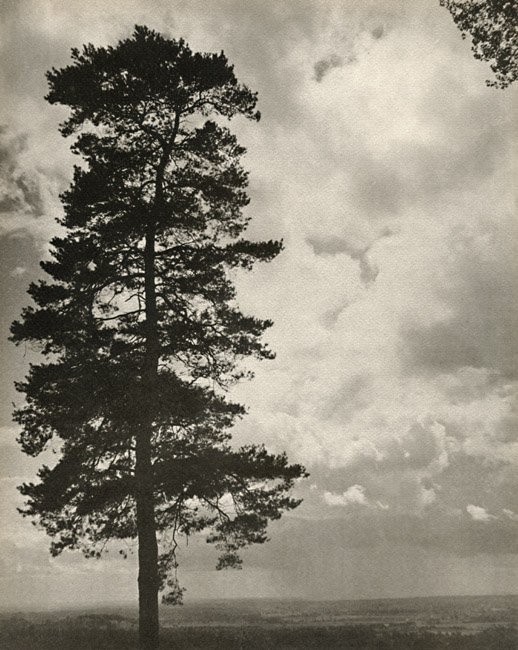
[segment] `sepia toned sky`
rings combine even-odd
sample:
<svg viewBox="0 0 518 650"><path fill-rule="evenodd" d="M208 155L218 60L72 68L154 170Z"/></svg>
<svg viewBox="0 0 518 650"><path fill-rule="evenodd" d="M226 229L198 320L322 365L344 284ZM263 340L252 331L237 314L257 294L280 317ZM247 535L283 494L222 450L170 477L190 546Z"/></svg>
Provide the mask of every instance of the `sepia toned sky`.
<svg viewBox="0 0 518 650"><path fill-rule="evenodd" d="M214 572L215 552L198 538L180 553L180 579L188 589L186 598L273 596L320 599L518 592L518 311L516 87L503 91L485 87L489 66L475 60L446 10L435 0L196 0L117 1L2 0L0 158L2 169L0 208L0 258L2 266L0 446L2 606L54 607L136 599L135 559L86 560L74 553L51 559L47 538L14 510L21 502L15 486L34 477L41 460L23 457L16 444L17 431L11 420L14 380L23 378L32 352L7 344L8 326L27 302L26 287L39 276L38 264L57 228L53 221L61 212L58 194L67 187L75 160L57 129L66 111L46 104L45 70L68 64L71 48L87 42L105 46L129 35L136 23L187 41L193 50L225 51L240 80L259 92L260 123L236 121L231 126L247 149L246 164L250 172L251 238L283 238L286 249L275 262L236 278L242 310L276 321L266 337L278 357L257 366L255 380L237 387L234 394L249 405L249 414L235 429L236 442L264 442L272 452L287 451L291 460L303 463L312 475L296 489L304 504L270 528L271 542L244 553L244 571Z"/></svg>

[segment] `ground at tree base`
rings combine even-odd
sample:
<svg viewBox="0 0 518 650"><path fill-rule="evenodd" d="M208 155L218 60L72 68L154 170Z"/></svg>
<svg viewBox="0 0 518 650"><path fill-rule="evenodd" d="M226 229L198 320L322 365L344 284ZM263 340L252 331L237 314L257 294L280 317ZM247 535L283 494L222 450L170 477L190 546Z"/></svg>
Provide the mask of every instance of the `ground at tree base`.
<svg viewBox="0 0 518 650"><path fill-rule="evenodd" d="M188 604L184 607L163 609L161 619L161 650L414 650L518 650L518 596L495 597L422 598L412 599L315 602L307 601L254 600L246 601L208 601ZM0 612L0 649L5 650L138 650L137 616L133 609L106 607L82 613L78 610L40 613Z"/></svg>
<svg viewBox="0 0 518 650"><path fill-rule="evenodd" d="M430 631L408 631L376 630L366 626L344 627L340 626L322 627L313 626L305 627L269 628L188 627L162 630L160 649L205 650L384 650L516 650L518 646L518 633L514 627L495 627L470 635L457 632L437 633ZM137 630L124 630L116 627L108 628L86 626L72 621L67 626L49 625L38 625L19 620L15 622L3 623L0 633L1 648L7 650L138 650Z"/></svg>

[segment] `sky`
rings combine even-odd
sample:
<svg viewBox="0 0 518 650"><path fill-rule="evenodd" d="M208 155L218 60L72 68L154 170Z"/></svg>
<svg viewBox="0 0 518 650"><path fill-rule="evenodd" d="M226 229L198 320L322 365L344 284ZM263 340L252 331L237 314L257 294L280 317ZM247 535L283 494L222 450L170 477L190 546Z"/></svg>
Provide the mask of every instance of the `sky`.
<svg viewBox="0 0 518 650"><path fill-rule="evenodd" d="M255 380L237 387L232 395L248 405L250 413L235 427L235 442L264 442L271 452L287 451L290 461L304 463L311 476L296 486L303 505L269 527L271 542L245 552L243 571L215 572L216 551L195 537L180 552L180 580L187 588L186 599L259 596L328 599L467 594L518 593L518 336L518 277L516 116L518 89L488 89L489 65L474 59L447 11L434 0L193 0L117 1L2 0L0 158L2 168L0 208L0 250L2 291L0 407L1 567L0 606L43 608L136 600L135 557L125 561L114 553L97 562L72 552L51 559L46 536L15 512L22 500L15 486L34 477L41 460L24 457L16 442L18 432L11 419L12 403L20 400L12 385L25 374L32 353L7 342L9 324L27 303L26 286L41 275L38 262L48 255L48 240L59 231L54 221L62 213L58 195L68 186L75 160L57 129L67 111L47 104L45 70L69 64L70 49L88 42L106 46L130 35L135 24L144 24L172 38L183 37L194 51L225 51L239 79L259 93L260 123L236 119L231 127L248 151L245 163L250 172L250 238L283 238L286 250L273 262L236 278L242 310L276 322L266 337L277 358L254 366Z"/></svg>

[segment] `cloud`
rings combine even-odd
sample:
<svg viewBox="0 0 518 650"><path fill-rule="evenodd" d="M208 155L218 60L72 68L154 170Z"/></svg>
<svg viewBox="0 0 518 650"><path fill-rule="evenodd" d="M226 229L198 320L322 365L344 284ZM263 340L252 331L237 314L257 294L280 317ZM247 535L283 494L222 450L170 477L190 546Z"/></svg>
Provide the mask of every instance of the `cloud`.
<svg viewBox="0 0 518 650"><path fill-rule="evenodd" d="M361 505L368 505L368 501L365 492L365 488L362 486L357 484L350 487L340 495L328 491L324 491L323 498L326 503L331 506L345 506L354 504Z"/></svg>
<svg viewBox="0 0 518 650"><path fill-rule="evenodd" d="M371 33L373 37L377 40L381 38L384 34L384 26L381 24L374 28Z"/></svg>
<svg viewBox="0 0 518 650"><path fill-rule="evenodd" d="M344 31L334 30L325 41L331 41L336 51L318 60L314 65L314 79L318 84L324 79L333 68L340 68L346 65L357 62L359 56L368 56L373 40L376 41L382 38L384 34L384 25L378 25L372 29L366 28L361 22L359 26L353 18L351 22L354 27L354 30Z"/></svg>
<svg viewBox="0 0 518 650"><path fill-rule="evenodd" d="M311 246L316 256L327 255L336 255L342 253L349 255L354 260L359 261L360 276L360 280L366 285L374 282L380 270L370 261L368 254L373 245L382 238L392 235L391 230L387 228L372 242L362 248L358 248L350 245L345 239L334 236L325 237L311 236L306 239L307 243Z"/></svg>
<svg viewBox="0 0 518 650"><path fill-rule="evenodd" d="M484 219L477 228L472 225L449 235L446 240L449 250L456 250L456 256L450 262L449 283L440 287L434 287L447 309L443 316L430 323L405 324L402 334L402 344L406 349L404 355L417 371L450 372L463 367L484 368L510 378L515 378L518 365L518 339L515 334L518 321L518 293L516 287L516 278L518 274L518 230L515 218L504 216L492 223Z"/></svg>
<svg viewBox="0 0 518 650"><path fill-rule="evenodd" d="M478 593L487 593L496 575L509 576L500 585L512 585L517 574L518 564L514 555L518 550L518 528L516 523L508 520L475 521L467 514L436 511L428 517L400 514L379 508L340 508L329 506L329 513L313 519L290 517L272 527L270 545L247 552L246 566L269 568L273 575L278 571L287 572L294 587L302 586L303 594L315 597L347 597L352 582L359 578L354 565L362 572L361 584L370 585L369 596L380 597L384 593L395 595L406 589L411 593L444 594L444 590L459 593L463 586L477 583ZM475 574L483 577L480 582L469 580ZM380 579L373 582L371 572L375 573ZM434 574L439 578L436 582L431 578ZM417 579L412 584L412 575Z"/></svg>
<svg viewBox="0 0 518 650"><path fill-rule="evenodd" d="M236 442L260 442L309 468L315 488L298 487L305 501L292 518L276 522L259 571L265 572L270 564L306 596L338 594L375 596L400 586L409 592L448 586L486 588L497 574L506 585L518 574L509 554L517 553L518 471L517 382L518 266L515 197L516 160L512 147L515 92L496 93L484 85L486 74L459 41L457 31L441 10L431 11L428 2L371 3L193 2L173 13L169 2L156 2L151 9L136 1L81 3L71 0L64 9L60 3L11 2L4 57L6 70L3 108L10 128L4 132L6 233L36 238L41 248L51 235L53 217L61 211L57 197L68 182L74 160L56 129L64 111L44 104L44 70L69 62L69 48L90 41L103 45L128 34L137 21L176 36L184 36L195 50L226 52L240 78L258 91L263 118L258 125L237 121L231 126L247 149L246 166L250 170L251 238L284 238L286 249L277 260L237 279L239 304L245 312L276 321L266 337L277 354L276 361L253 366L257 376L251 384L237 387L233 396L249 405L250 413L236 428ZM20 246L12 253L5 274L25 266L34 275L35 250ZM10 253L13 239L2 242Z"/></svg>
<svg viewBox="0 0 518 650"><path fill-rule="evenodd" d="M0 210L3 214L23 210L37 217L42 215L43 203L41 191L38 183L31 175L18 164L18 159L20 155L27 151L27 137L22 135L10 137L4 127L0 133L2 137L0 144L0 163L4 172L2 192L2 198L0 202Z"/></svg>
<svg viewBox="0 0 518 650"><path fill-rule="evenodd" d="M470 504L465 508L470 515L474 521L480 521L487 522L497 518L493 515L489 514L486 509L482 507Z"/></svg>
<svg viewBox="0 0 518 650"><path fill-rule="evenodd" d="M513 159L509 142L509 105L505 97L488 94L483 81L465 68L467 63L438 47L419 21L408 24L402 16L356 65L337 67L318 84L301 84L298 131L278 131L285 157L276 172L283 177L283 200L277 212L282 215L287 247L273 273L259 273L239 286L246 310L270 315L276 323L268 336L278 355L272 369L258 369L254 388L239 393L252 409L248 421L239 426L243 437L260 437L308 466L320 492L307 496L302 512L316 513L327 493L338 504L350 485L362 485L371 503L382 503L391 514L433 521L433 513L443 512L444 530L433 547L444 550L458 536L457 548L464 553L505 547L491 541L503 524L491 519L491 533L475 530L476 545L467 543L472 519L466 509L469 504L484 502L490 485L490 513L514 508L508 481L518 465L515 415L517 386L515 381L517 306L516 223L513 214ZM409 528L409 539L424 539L430 531L425 534ZM504 540L512 540L512 529L504 528Z"/></svg>
<svg viewBox="0 0 518 650"><path fill-rule="evenodd" d="M27 235L36 238L40 244L46 247L49 237L60 229L53 221L61 210L58 195L64 179L47 167L32 136L27 132L18 132L4 126L0 131L0 164L2 171L0 179L0 236Z"/></svg>
<svg viewBox="0 0 518 650"><path fill-rule="evenodd" d="M15 278L20 277L26 274L28 272L27 271L26 267L22 266L17 266L11 271L10 275Z"/></svg>
<svg viewBox="0 0 518 650"><path fill-rule="evenodd" d="M314 65L315 80L320 83L324 77L328 74L328 72L334 68L341 67L344 65L344 59L336 54L332 54L326 59L322 59L316 62ZM351 62L355 60L354 58L350 58L347 62Z"/></svg>

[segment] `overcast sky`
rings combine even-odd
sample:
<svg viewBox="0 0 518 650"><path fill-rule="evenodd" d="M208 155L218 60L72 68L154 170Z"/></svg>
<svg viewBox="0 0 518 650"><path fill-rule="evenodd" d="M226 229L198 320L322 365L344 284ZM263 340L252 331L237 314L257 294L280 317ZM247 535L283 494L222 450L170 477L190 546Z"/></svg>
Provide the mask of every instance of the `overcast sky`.
<svg viewBox="0 0 518 650"><path fill-rule="evenodd" d="M58 194L67 187L75 160L57 129L64 109L45 104L45 70L68 64L71 48L89 42L103 46L130 35L135 22L188 42L193 50L225 51L240 80L259 92L262 122L235 121L232 127L248 150L245 163L250 171L250 237L284 238L286 249L276 261L237 279L242 310L276 321L267 337L278 358L258 365L255 380L235 390L251 411L236 429L235 440L265 442L271 451L287 450L291 460L304 463L312 475L297 488L304 505L270 528L272 541L245 554L243 572L214 572L215 552L200 539L180 553L181 577L189 598L213 596L267 596L343 598L518 592L518 417L516 409L518 326L515 120L518 91L486 88L490 67L476 60L439 0L193 0L117 1L3 0L1 157L2 373L1 384L2 604L37 607L136 599L135 562L110 557L98 562L71 553L50 559L47 539L14 511L20 500L15 486L33 477L41 461L24 457L15 444L17 432L11 420L14 378L22 379L30 355L6 342L9 324L27 302L26 285L39 276L38 264L56 230L53 219L61 214Z"/></svg>

